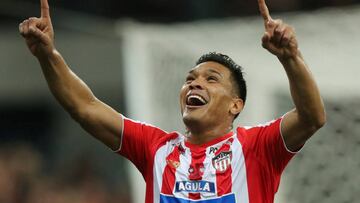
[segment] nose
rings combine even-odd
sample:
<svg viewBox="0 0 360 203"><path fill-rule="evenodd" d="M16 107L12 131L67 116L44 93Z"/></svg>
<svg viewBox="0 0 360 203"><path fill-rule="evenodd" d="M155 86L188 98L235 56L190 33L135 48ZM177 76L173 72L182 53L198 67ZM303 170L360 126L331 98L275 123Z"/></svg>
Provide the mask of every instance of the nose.
<svg viewBox="0 0 360 203"><path fill-rule="evenodd" d="M192 81L189 86L189 89L193 90L194 89L203 89L203 87L199 80L197 79L196 79Z"/></svg>

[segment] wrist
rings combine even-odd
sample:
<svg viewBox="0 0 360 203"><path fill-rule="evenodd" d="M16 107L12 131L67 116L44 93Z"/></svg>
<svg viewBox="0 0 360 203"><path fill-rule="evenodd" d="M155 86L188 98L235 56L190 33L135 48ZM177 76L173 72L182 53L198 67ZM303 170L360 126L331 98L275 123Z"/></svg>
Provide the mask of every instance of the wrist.
<svg viewBox="0 0 360 203"><path fill-rule="evenodd" d="M296 62L301 61L303 60L302 55L299 49L295 50L288 54L284 54L283 56L279 56L277 57L282 64L290 64Z"/></svg>
<svg viewBox="0 0 360 203"><path fill-rule="evenodd" d="M36 58L40 61L51 61L55 59L60 55L58 51L53 47L51 48L50 49L43 52L38 53L36 56Z"/></svg>

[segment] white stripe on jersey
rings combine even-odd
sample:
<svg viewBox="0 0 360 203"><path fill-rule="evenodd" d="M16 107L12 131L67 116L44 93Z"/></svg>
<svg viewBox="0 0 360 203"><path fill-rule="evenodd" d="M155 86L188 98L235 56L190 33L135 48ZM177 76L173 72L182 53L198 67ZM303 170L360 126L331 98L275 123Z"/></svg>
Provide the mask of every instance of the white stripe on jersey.
<svg viewBox="0 0 360 203"><path fill-rule="evenodd" d="M209 197L216 197L217 195L216 178L216 172L214 168L212 166L211 168L212 162L213 154L210 155L210 151L212 146L209 146L206 150L206 156L204 162L204 168L205 170L202 179L207 181L210 182L215 183L215 193L201 193L201 199L209 199Z"/></svg>
<svg viewBox="0 0 360 203"><path fill-rule="evenodd" d="M269 126L278 120L276 119L274 119L265 123L260 124L253 126L243 126L243 128L247 130L251 128L260 127L265 127Z"/></svg>
<svg viewBox="0 0 360 203"><path fill-rule="evenodd" d="M248 191L246 175L246 167L244 155L242 150L242 146L240 142L237 137L237 134L234 134L234 140L232 145L231 148L234 153L233 152L232 165L232 191L235 195L235 199L239 202L243 203L247 203L249 202Z"/></svg>
<svg viewBox="0 0 360 203"><path fill-rule="evenodd" d="M184 149L185 149L185 153L181 155L180 154L179 160L180 164L179 168L177 168L175 175L175 183L174 183L175 185L177 181L189 181L189 168L192 160L191 155L190 149L188 149L185 145L183 140L181 143L181 144ZM188 193L183 191L181 192L177 192L173 191L174 196L178 198L182 198L184 199L188 198ZM174 189L175 191L175 186Z"/></svg>
<svg viewBox="0 0 360 203"><path fill-rule="evenodd" d="M155 153L153 169L153 187L154 185L153 192L153 198L155 203L160 202L160 194L162 186L163 176L164 171L167 164L166 159L167 156L172 152L174 148L173 144L180 142L181 139L182 141L182 137L180 134L176 139L168 141L165 145L161 146Z"/></svg>

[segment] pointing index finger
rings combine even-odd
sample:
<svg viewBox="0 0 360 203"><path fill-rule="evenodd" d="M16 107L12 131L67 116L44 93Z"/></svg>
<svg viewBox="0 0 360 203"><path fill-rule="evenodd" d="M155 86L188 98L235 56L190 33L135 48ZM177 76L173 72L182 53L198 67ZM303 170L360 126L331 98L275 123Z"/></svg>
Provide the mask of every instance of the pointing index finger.
<svg viewBox="0 0 360 203"><path fill-rule="evenodd" d="M45 18L49 18L50 16L49 7L48 0L40 0L41 2L41 17Z"/></svg>
<svg viewBox="0 0 360 203"><path fill-rule="evenodd" d="M269 13L269 11L265 2L265 0L258 0L259 9L262 16L265 22L266 22L272 19Z"/></svg>

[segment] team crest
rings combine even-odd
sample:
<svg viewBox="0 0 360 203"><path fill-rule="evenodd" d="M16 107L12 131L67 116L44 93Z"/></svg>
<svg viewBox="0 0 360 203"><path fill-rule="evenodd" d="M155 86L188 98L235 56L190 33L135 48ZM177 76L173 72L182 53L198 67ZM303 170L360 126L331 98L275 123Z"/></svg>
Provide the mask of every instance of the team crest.
<svg viewBox="0 0 360 203"><path fill-rule="evenodd" d="M232 156L232 152L230 151L225 151L227 152L222 152L215 156L212 160L212 164L213 166L216 170L216 172L222 173L226 171L231 164Z"/></svg>

